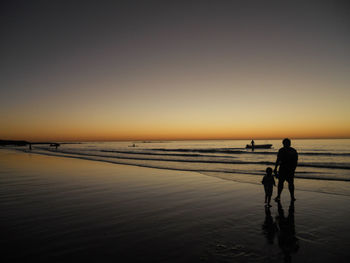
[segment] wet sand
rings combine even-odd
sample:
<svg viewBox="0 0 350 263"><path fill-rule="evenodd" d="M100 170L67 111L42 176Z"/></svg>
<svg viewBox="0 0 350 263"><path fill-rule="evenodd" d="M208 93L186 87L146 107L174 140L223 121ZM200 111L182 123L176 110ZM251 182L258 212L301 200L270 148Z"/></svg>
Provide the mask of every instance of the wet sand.
<svg viewBox="0 0 350 263"><path fill-rule="evenodd" d="M225 180L193 172L185 172L145 168L91 161L39 155L6 150L0 150L0 188L1 232L2 262L26 262L32 260L36 262L63 262L67 261L106 262L129 262L133 261L176 262L347 262L350 255L350 197L304 191L296 191L297 202L290 207L288 191L284 191L280 209L275 202L270 211L266 211L263 203L264 195L262 186Z"/></svg>

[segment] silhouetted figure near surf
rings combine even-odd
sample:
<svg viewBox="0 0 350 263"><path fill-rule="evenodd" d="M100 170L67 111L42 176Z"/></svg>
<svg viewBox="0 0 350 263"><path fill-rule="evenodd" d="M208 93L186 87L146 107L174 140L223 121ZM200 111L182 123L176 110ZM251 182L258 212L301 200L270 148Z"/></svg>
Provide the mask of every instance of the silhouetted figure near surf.
<svg viewBox="0 0 350 263"><path fill-rule="evenodd" d="M294 202L291 201L288 212L288 216L285 217L284 211L280 201L278 201L278 216L276 216L276 224L278 231L277 238L278 236L278 244L284 255L284 262L291 262L291 254L297 252L299 248L299 242L296 236L295 226L294 213Z"/></svg>
<svg viewBox="0 0 350 263"><path fill-rule="evenodd" d="M292 202L296 200L294 194L294 175L298 160L298 154L295 149L291 147L291 140L287 138L283 140L283 146L278 153L274 171L275 174L278 179L278 194L274 201L280 201L280 197L283 187L284 181L287 181ZM278 165L279 166L279 170L277 174Z"/></svg>
<svg viewBox="0 0 350 263"><path fill-rule="evenodd" d="M253 139L251 142L252 147L252 151L254 151L255 145L255 143Z"/></svg>
<svg viewBox="0 0 350 263"><path fill-rule="evenodd" d="M275 185L275 181L273 176L272 173L272 169L273 168L269 167L266 169L266 173L262 180L262 184L264 185L265 197L265 206L271 207L270 203L272 194L273 192L273 186Z"/></svg>

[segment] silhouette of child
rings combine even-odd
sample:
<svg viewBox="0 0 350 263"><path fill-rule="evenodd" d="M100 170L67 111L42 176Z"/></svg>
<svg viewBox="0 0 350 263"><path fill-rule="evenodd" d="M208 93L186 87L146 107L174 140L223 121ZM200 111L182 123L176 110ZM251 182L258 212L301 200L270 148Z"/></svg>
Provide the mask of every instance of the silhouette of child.
<svg viewBox="0 0 350 263"><path fill-rule="evenodd" d="M264 185L265 195L265 205L269 207L271 207L270 203L272 194L273 192L273 186L275 185L275 181L273 176L272 173L273 171L271 167L269 167L266 169L266 173L262 180L262 184Z"/></svg>

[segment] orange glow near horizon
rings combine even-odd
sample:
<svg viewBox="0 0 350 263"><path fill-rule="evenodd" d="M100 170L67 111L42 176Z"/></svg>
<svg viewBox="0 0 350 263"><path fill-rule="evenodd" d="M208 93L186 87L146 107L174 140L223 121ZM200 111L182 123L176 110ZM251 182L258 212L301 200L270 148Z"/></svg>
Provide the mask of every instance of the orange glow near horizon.
<svg viewBox="0 0 350 263"><path fill-rule="evenodd" d="M53 140L60 141L102 141L125 140L172 140L231 139L274 139L287 137L305 139L316 138L349 138L350 130L349 125L346 130L342 125L324 125L323 127L320 125L287 126L275 127L271 124L264 126L255 125L237 126L232 125L227 127L217 126L191 126L181 127L171 126L164 128L153 125L148 127L136 126L132 127L116 128L107 127L104 131L101 126L97 128L92 126L78 127L64 127L56 128L50 125L33 130L27 129L24 133L20 128L9 132L10 136L3 135L1 139L7 139L37 141ZM6 132L6 130L2 130L2 133Z"/></svg>
<svg viewBox="0 0 350 263"><path fill-rule="evenodd" d="M65 141L145 140L220 139L268 139L289 137L294 138L350 138L350 107L346 96L349 92L344 88L345 84L338 81L338 85L343 92L330 92L332 86L335 82L323 80L318 76L305 80L299 78L299 83L291 76L279 76L276 80L271 73L270 79L259 79L259 75L250 74L254 80L234 78L230 75L217 75L213 73L210 77L206 76L204 80L176 79L155 79L153 75L148 79L140 78L124 84L126 88L122 93L113 90L112 83L93 83L85 87L87 92L75 94L62 94L56 98L40 101L29 101L8 112L1 112L2 126L0 132L0 139L20 139L36 141L50 140ZM106 93L99 92L92 87L104 85ZM168 90L161 90L167 84ZM137 92L132 87L139 87ZM214 83L219 78L220 82Z"/></svg>

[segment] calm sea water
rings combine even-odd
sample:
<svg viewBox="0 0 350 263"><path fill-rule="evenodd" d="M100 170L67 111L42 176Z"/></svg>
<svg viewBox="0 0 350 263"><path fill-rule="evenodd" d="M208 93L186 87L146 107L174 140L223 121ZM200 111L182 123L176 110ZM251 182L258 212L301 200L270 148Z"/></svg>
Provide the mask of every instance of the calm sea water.
<svg viewBox="0 0 350 263"><path fill-rule="evenodd" d="M46 146L35 146L32 151L37 153L95 160L108 162L174 170L195 171L208 175L230 180L253 183L260 183L260 178L268 166L273 167L278 150L282 145L281 140L256 140L255 144L272 144L272 149L256 149L252 151L244 147L251 141L243 140L210 140L206 141L145 141L123 142L84 142L73 144L62 144L57 150ZM299 161L295 177L304 183L302 188L333 193L349 194L348 185L350 181L350 139L335 139L331 140L292 140L292 146L299 152Z"/></svg>

